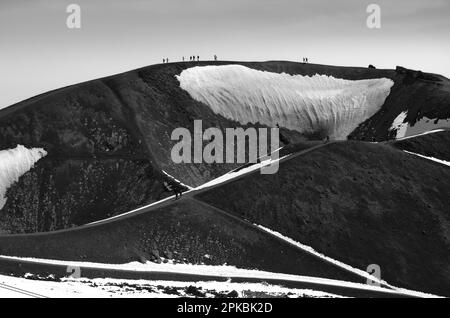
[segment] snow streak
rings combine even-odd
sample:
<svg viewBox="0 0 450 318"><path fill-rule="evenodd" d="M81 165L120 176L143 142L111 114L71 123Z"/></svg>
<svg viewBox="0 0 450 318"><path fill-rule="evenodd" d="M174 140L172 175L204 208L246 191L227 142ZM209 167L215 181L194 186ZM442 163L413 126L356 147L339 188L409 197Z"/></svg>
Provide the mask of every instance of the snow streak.
<svg viewBox="0 0 450 318"><path fill-rule="evenodd" d="M7 199L5 196L8 189L11 185L18 181L20 177L31 169L37 161L46 156L47 152L41 148L35 148L29 149L19 144L16 148L7 150L1 150L0 153L0 209L2 209L6 203Z"/></svg>

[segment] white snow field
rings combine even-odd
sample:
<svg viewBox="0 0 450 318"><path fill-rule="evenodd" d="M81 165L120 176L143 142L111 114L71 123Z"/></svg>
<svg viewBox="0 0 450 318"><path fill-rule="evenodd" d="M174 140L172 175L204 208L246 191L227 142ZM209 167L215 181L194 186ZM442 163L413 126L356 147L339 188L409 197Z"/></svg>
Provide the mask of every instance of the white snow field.
<svg viewBox="0 0 450 318"><path fill-rule="evenodd" d="M308 134L313 134L317 133L335 139L344 140L361 123L375 114L384 103L394 83L391 79L384 78L353 81L335 78L331 76L321 75L309 76L282 74L256 70L239 65L193 67L185 70L177 77L180 83L180 87L189 93L192 98L209 106L213 112L244 124L258 122L273 128L277 123L282 127Z"/></svg>
<svg viewBox="0 0 450 318"><path fill-rule="evenodd" d="M35 148L29 149L19 144L15 149L1 150L0 153L0 211L6 203L7 199L5 196L8 188L13 184L18 181L20 177L34 167L35 163L48 154L43 148Z"/></svg>

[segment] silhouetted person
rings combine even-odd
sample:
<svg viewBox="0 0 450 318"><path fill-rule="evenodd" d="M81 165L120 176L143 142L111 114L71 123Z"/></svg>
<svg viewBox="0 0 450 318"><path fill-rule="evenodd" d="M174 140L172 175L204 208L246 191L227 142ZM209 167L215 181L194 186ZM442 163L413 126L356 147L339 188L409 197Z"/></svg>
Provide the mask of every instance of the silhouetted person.
<svg viewBox="0 0 450 318"><path fill-rule="evenodd" d="M165 59L163 59L163 65L165 63Z"/></svg>
<svg viewBox="0 0 450 318"><path fill-rule="evenodd" d="M181 198L182 196L183 190L181 186L179 185L175 185L174 187L175 199Z"/></svg>
<svg viewBox="0 0 450 318"><path fill-rule="evenodd" d="M175 195L175 199L181 198L183 190L184 190L182 186L178 183L174 181L172 182L164 181L163 184L163 192L158 196L158 200L162 193L167 192L173 193Z"/></svg>
<svg viewBox="0 0 450 318"><path fill-rule="evenodd" d="M183 63L185 60L184 55L182 58Z"/></svg>
<svg viewBox="0 0 450 318"><path fill-rule="evenodd" d="M328 136L326 136L325 141L325 143L328 143L330 141L330 137Z"/></svg>
<svg viewBox="0 0 450 318"><path fill-rule="evenodd" d="M169 63L169 59L167 57L166 62L167 63Z"/></svg>
<svg viewBox="0 0 450 318"><path fill-rule="evenodd" d="M198 57L200 56L197 56L197 60L198 62L200 58Z"/></svg>
<svg viewBox="0 0 450 318"><path fill-rule="evenodd" d="M217 59L217 55L214 55L214 60L217 61L218 57Z"/></svg>

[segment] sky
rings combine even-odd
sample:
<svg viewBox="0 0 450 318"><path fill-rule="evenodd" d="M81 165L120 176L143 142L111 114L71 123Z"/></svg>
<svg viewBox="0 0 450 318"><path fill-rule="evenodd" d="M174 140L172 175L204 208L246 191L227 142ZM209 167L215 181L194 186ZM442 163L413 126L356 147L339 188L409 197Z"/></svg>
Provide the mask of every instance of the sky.
<svg viewBox="0 0 450 318"><path fill-rule="evenodd" d="M256 61L275 60L301 61L303 57L308 57L310 63L365 67L371 63L379 68L394 68L398 65L444 75L450 78L450 0L219 0L0 0L0 109L44 92L69 85L161 62L164 57L172 61L180 61L182 56L199 55L202 60L212 59L215 53L222 60ZM81 7L81 29L71 29L66 26L67 16L66 7L73 3ZM367 6L373 2L381 7L381 29L371 29L367 27Z"/></svg>

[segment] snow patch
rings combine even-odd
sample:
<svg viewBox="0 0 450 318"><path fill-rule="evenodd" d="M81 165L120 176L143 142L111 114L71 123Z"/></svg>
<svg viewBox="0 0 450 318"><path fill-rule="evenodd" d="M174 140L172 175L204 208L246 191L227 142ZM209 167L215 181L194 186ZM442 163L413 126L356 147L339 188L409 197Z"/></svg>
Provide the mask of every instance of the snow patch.
<svg viewBox="0 0 450 318"><path fill-rule="evenodd" d="M180 87L188 92L192 98L209 106L215 113L244 124L258 122L273 128L278 122L280 126L307 134L320 134L335 139L345 139L361 123L375 114L384 103L394 82L385 78L353 81L335 78L331 76L321 75L309 76L282 74L255 70L241 65L226 65L224 66L211 66L195 67L184 70L177 78L180 83Z"/></svg>
<svg viewBox="0 0 450 318"><path fill-rule="evenodd" d="M7 150L1 150L0 153L0 211L6 203L7 199L5 196L9 187L19 180L20 177L33 168L35 163L48 154L43 148L35 148L29 149L19 144L16 148Z"/></svg>
<svg viewBox="0 0 450 318"><path fill-rule="evenodd" d="M182 186L186 187L187 189L191 190L194 188L190 186L183 183L177 179L166 172L167 171L162 170L163 174L164 174Z"/></svg>
<svg viewBox="0 0 450 318"><path fill-rule="evenodd" d="M398 115L394 120L391 126L390 131L396 130L396 139L405 137L407 129L408 129L408 123L406 122L407 123L404 122L407 116L408 112L409 111L404 111Z"/></svg>

